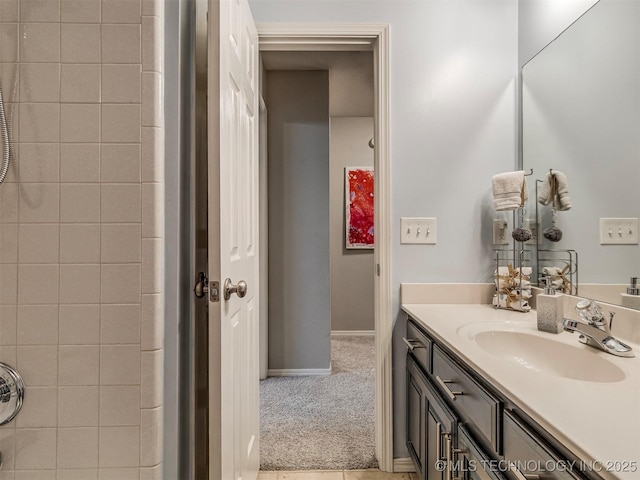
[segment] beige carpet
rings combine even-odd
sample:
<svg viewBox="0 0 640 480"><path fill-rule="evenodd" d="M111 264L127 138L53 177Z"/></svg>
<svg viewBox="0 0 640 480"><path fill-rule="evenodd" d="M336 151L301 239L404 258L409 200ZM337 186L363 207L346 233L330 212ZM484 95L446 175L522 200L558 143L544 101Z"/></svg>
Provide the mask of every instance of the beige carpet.
<svg viewBox="0 0 640 480"><path fill-rule="evenodd" d="M332 339L332 374L327 376L301 377L273 377L260 382L261 450L261 470L335 470L376 468L374 427L375 377L375 356L374 337L358 336L345 336Z"/></svg>

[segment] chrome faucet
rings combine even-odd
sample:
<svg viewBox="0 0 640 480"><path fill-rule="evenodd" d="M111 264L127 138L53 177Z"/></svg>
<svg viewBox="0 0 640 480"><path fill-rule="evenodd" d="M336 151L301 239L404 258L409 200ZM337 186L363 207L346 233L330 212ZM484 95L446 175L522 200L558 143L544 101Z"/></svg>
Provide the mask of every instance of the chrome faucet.
<svg viewBox="0 0 640 480"><path fill-rule="evenodd" d="M611 335L611 327L613 322L614 312L610 312L610 318L608 323L599 308L593 300L584 299L579 301L576 307L576 311L579 315L586 323L564 318L563 325L565 331L572 333L577 332L580 334L579 341L587 345L597 348L614 355L624 357L635 357L633 349Z"/></svg>

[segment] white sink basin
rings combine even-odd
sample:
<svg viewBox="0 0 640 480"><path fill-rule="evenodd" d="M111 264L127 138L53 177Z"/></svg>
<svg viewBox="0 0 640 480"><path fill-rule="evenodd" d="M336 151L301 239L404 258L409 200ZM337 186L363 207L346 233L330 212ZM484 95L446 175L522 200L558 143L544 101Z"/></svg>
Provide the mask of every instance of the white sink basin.
<svg viewBox="0 0 640 480"><path fill-rule="evenodd" d="M617 382L625 379L625 374L622 369L605 357L606 353L593 348L577 344L578 336L571 336L576 340L576 345L569 344L555 339L549 334L540 334L530 331L520 330L513 326L507 330L498 330L491 328L483 331L478 325L474 325L472 330L462 329L457 333L462 334L466 332L470 333L469 338L485 351L497 357L529 370L533 371L576 380L592 382Z"/></svg>

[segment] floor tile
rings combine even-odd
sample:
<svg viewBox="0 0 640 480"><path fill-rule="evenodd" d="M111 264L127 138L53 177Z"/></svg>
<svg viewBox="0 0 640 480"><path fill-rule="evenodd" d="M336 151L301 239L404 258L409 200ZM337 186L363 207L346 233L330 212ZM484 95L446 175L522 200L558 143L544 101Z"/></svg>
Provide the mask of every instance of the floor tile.
<svg viewBox="0 0 640 480"><path fill-rule="evenodd" d="M389 473L372 470L363 470L361 471L344 471L344 480L410 480L410 473Z"/></svg>
<svg viewBox="0 0 640 480"><path fill-rule="evenodd" d="M296 472L279 472L278 480L342 480L344 479L342 471L300 471Z"/></svg>
<svg viewBox="0 0 640 480"><path fill-rule="evenodd" d="M257 480L277 480L278 475L278 471L260 471L258 474Z"/></svg>

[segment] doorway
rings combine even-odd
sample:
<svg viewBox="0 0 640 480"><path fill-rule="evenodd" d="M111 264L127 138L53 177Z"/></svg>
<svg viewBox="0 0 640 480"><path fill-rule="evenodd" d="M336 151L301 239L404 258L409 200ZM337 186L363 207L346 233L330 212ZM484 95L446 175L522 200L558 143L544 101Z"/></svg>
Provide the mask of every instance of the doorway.
<svg viewBox="0 0 640 480"><path fill-rule="evenodd" d="M257 25L260 38L260 51L266 52L366 51L372 51L374 59L374 130L375 145L374 166L376 174L376 242L374 250L374 267L375 275L374 296L375 354L375 435L376 455L381 471L393 471L393 432L392 409L391 352L392 322L390 280L390 217L388 127L388 25L329 24L309 25L275 23Z"/></svg>

